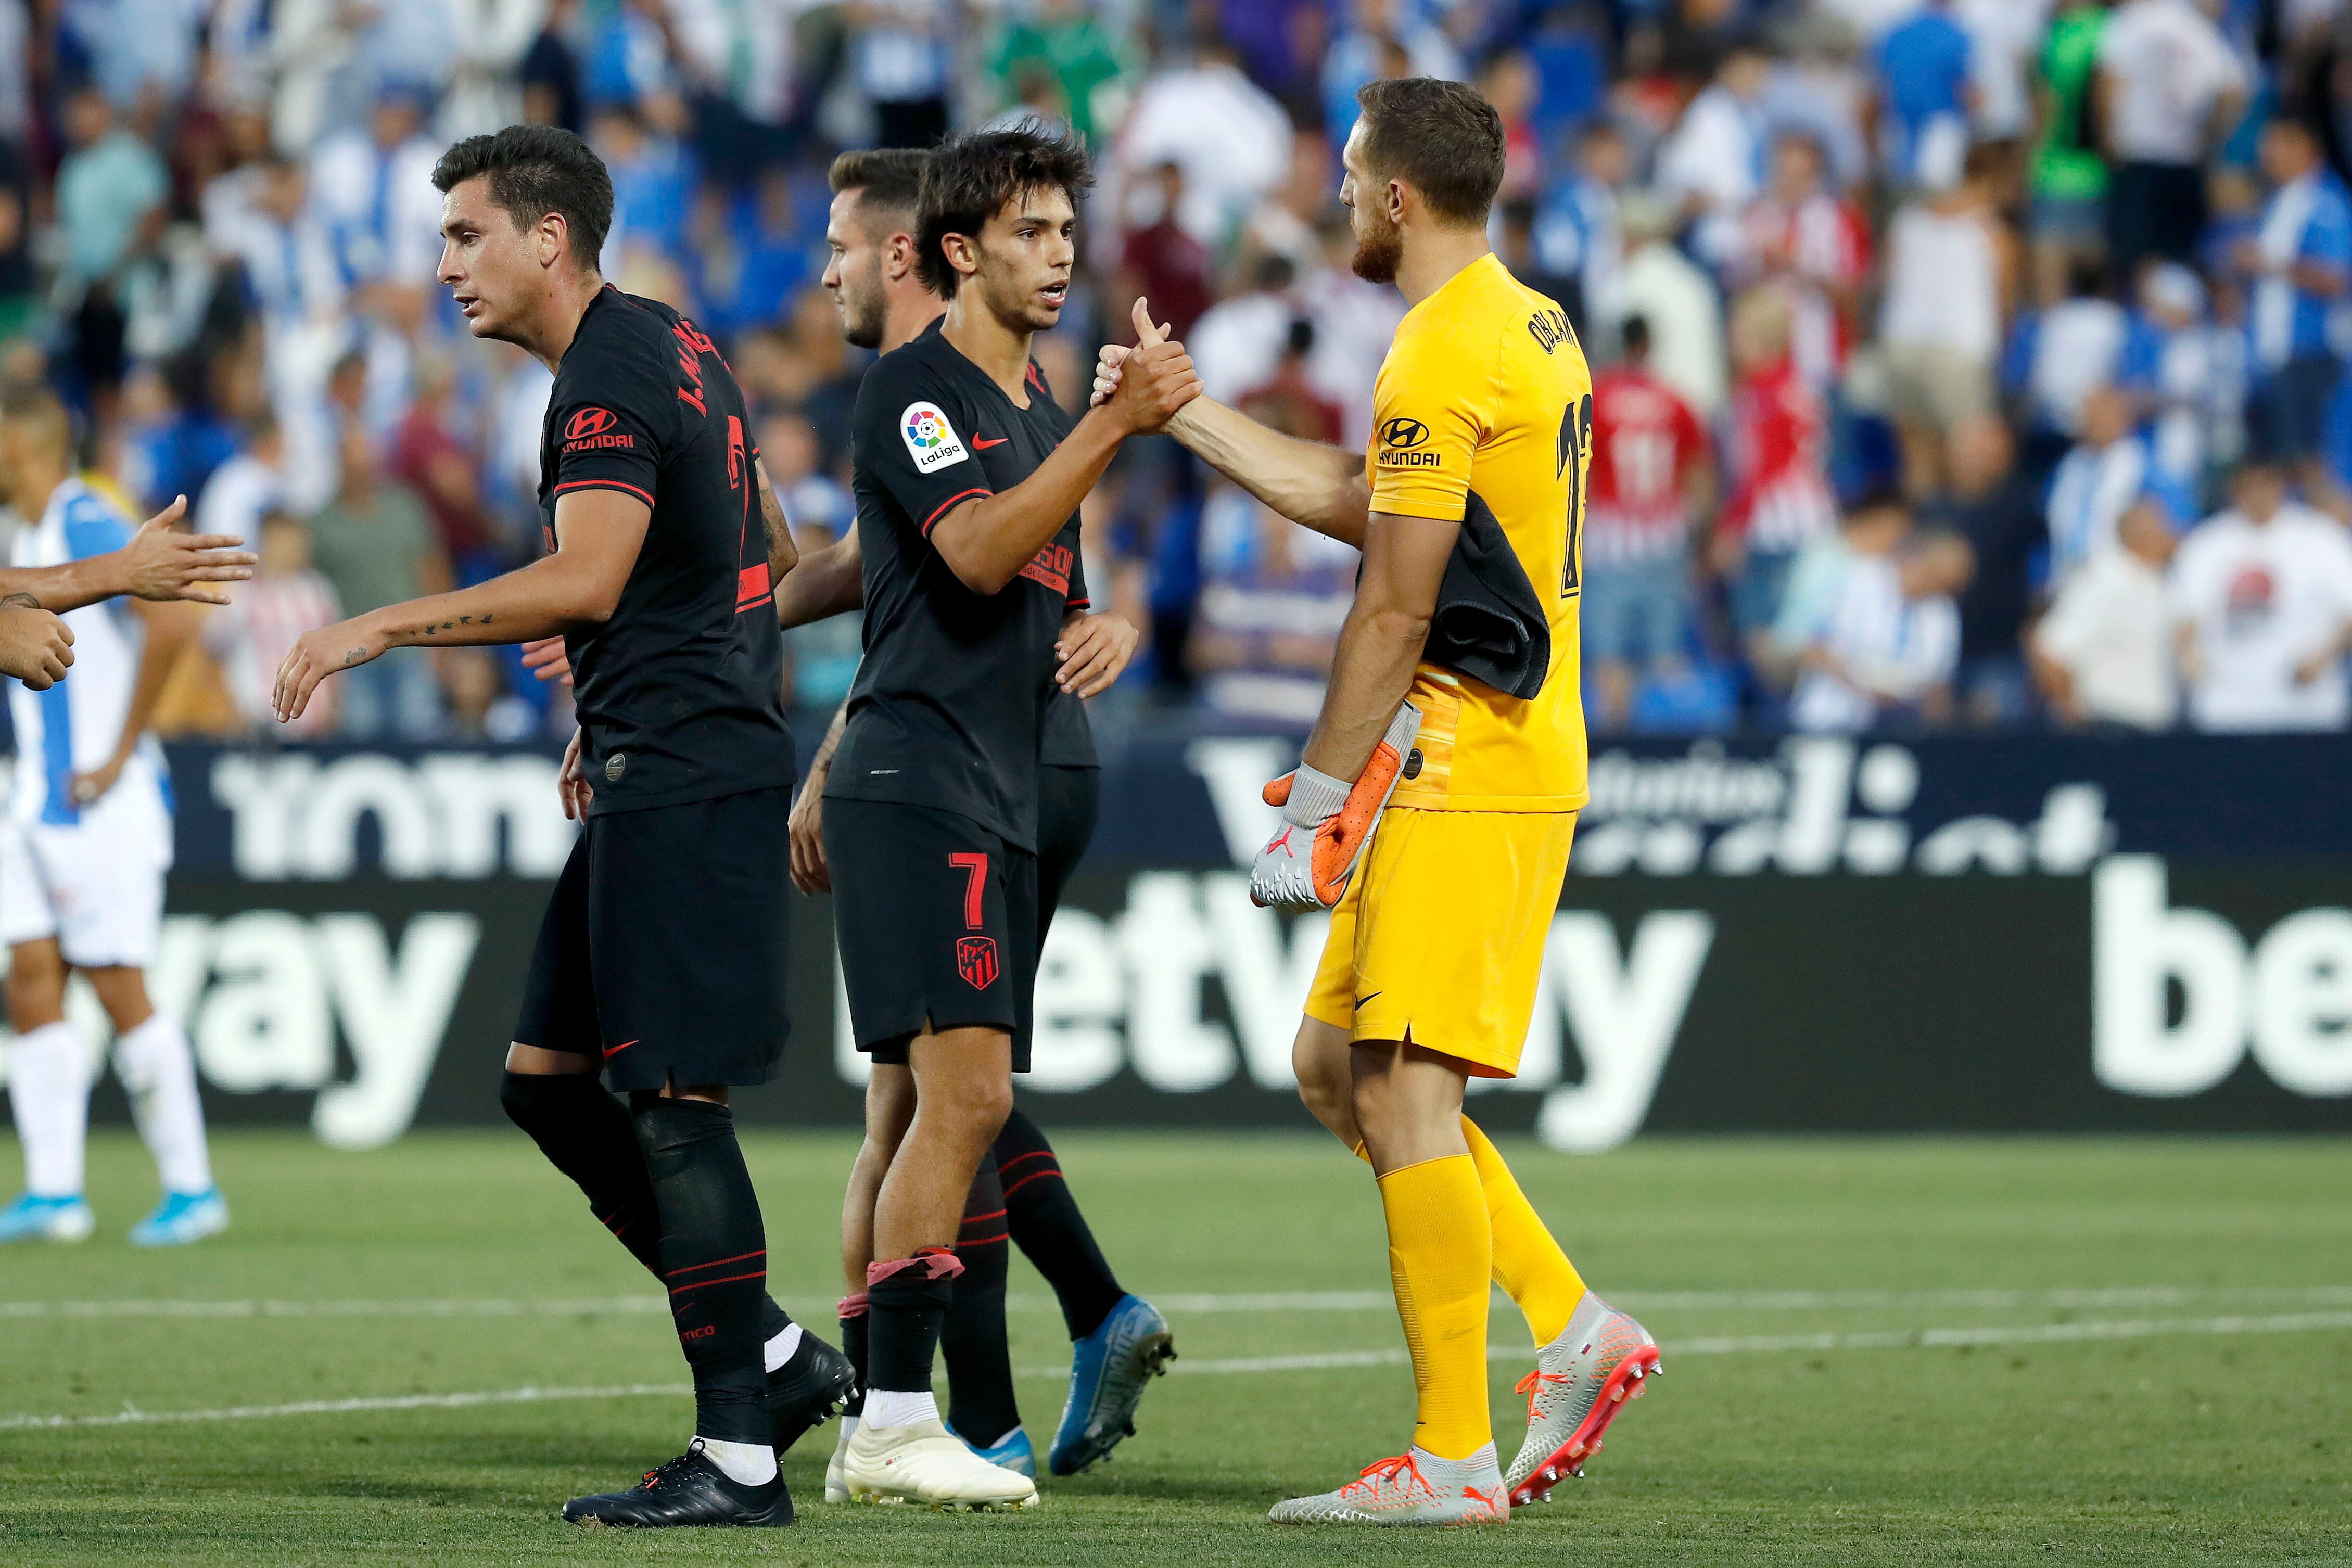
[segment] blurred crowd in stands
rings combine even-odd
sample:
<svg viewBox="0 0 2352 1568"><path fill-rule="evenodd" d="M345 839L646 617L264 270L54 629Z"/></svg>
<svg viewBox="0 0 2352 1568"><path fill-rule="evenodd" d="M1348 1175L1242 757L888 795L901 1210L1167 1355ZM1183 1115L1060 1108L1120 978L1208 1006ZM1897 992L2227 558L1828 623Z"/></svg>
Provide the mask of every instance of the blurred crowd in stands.
<svg viewBox="0 0 2352 1568"><path fill-rule="evenodd" d="M167 716L180 732L258 731L270 674L292 638L335 617L510 568L541 549L534 498L547 372L516 350L471 340L433 279L439 204L428 171L451 139L525 119L578 129L610 163L618 202L604 267L623 288L676 302L722 343L757 410L764 457L807 543L850 526L845 429L861 366L818 283L832 154L1018 116L1067 122L1098 155L1072 304L1038 356L1057 395L1074 403L1139 293L1184 338L1211 393L1293 434L1360 446L1399 298L1353 277L1336 162L1363 82L1409 73L1472 79L1504 115L1510 155L1493 239L1509 267L1565 306L1595 366L1596 449L1585 528L1585 673L1596 731L2033 726L2342 729L2352 713L2352 393L2340 371L2352 341L2352 12L2329 0L0 0L0 376L47 376L85 418L87 464L142 515L184 492L201 528L257 540L264 565L175 677ZM1160 440L1133 443L1087 510L1089 580L1148 634L1113 707L1248 723L1309 719L1354 580L1354 552L1287 525ZM356 737L516 738L562 730L564 699L501 651L410 650L338 680L306 730ZM858 633L849 619L792 634L795 697L821 709L847 689Z"/></svg>

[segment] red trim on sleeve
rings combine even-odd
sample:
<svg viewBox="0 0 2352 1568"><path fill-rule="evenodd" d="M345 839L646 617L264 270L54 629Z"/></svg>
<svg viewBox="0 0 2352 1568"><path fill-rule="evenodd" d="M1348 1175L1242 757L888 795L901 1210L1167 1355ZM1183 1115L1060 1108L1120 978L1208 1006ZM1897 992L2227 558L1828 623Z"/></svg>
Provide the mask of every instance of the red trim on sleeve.
<svg viewBox="0 0 2352 1568"><path fill-rule="evenodd" d="M739 612L772 599L770 571L767 562L761 562L740 570L736 607Z"/></svg>
<svg viewBox="0 0 2352 1568"><path fill-rule="evenodd" d="M655 505L655 497L638 486L616 479L590 478L562 483L554 486L551 493L560 494L566 491L588 488L604 488L619 490L632 495L643 500L650 507Z"/></svg>
<svg viewBox="0 0 2352 1568"><path fill-rule="evenodd" d="M1066 601L1066 609L1079 611L1084 611L1090 608L1090 599L1071 599Z"/></svg>
<svg viewBox="0 0 2352 1568"><path fill-rule="evenodd" d="M995 492L984 487L973 487L959 493L940 504L925 520L921 526L920 532L927 538L931 528L943 514L959 503L968 498L978 497L982 497L992 496Z"/></svg>

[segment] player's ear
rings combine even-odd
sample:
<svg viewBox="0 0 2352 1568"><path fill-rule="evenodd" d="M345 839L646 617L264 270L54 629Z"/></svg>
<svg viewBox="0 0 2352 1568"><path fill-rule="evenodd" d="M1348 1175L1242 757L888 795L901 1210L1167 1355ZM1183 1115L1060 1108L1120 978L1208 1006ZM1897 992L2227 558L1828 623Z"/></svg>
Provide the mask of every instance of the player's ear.
<svg viewBox="0 0 2352 1568"><path fill-rule="evenodd" d="M889 235L884 248L884 268L887 277L893 281L905 277L916 269L917 245L913 236L903 232Z"/></svg>
<svg viewBox="0 0 2352 1568"><path fill-rule="evenodd" d="M549 213L541 217L537 226L536 247L540 265L550 267L563 255L567 235L567 225L562 214L557 213Z"/></svg>
<svg viewBox="0 0 2352 1568"><path fill-rule="evenodd" d="M942 250L950 266L959 273L968 276L976 274L980 264L977 247L971 236L950 233L941 238Z"/></svg>

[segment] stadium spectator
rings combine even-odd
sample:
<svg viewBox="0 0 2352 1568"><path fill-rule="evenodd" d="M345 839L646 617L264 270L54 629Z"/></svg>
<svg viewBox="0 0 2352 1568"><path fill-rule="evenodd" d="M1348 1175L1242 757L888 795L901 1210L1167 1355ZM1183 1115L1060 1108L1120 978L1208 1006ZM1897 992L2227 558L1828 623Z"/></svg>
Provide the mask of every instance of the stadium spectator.
<svg viewBox="0 0 2352 1568"><path fill-rule="evenodd" d="M2205 223L2207 208L2201 163L2209 152L2227 134L2247 97L2247 74L2224 36L2192 0L2126 0L2108 16L2098 45L2099 88L2094 101L2105 103L2102 141L2113 169L2107 199L2110 253L2122 277L2134 277L2147 256L2189 260Z"/></svg>
<svg viewBox="0 0 2352 1568"><path fill-rule="evenodd" d="M1672 242L1675 225L1673 211L1653 198L1627 199L1619 211L1628 254L1613 282L1613 303L1624 316L1639 315L1651 324L1651 361L1656 372L1704 417L1711 418L1724 408L1727 393L1727 353L1722 312L1714 283Z"/></svg>
<svg viewBox="0 0 2352 1568"><path fill-rule="evenodd" d="M334 498L310 520L313 559L347 616L451 589L454 581L446 556L438 546L425 505L406 486L380 474L370 437L355 422L341 434L339 486ZM427 739L440 732L441 708L428 649L402 648L342 674L341 734L355 738Z"/></svg>
<svg viewBox="0 0 2352 1568"><path fill-rule="evenodd" d="M1899 494L1881 492L1861 499L1842 521L1840 545L1822 557L1822 582L1793 601L1771 636L1795 661L1799 675L1790 705L1790 722L1801 731L1856 732L1910 718L1934 721L1946 714L1958 646L1958 614L1950 595L1967 580L1969 560L1966 547L1946 536L1911 549L1912 518Z"/></svg>
<svg viewBox="0 0 2352 1568"><path fill-rule="evenodd" d="M2126 511L2114 541L2095 550L2062 590L2032 633L2030 649L2036 682L2053 710L2063 724L2152 731L2168 730L2178 719L2179 696L2165 575L2178 544L2169 519L2154 497L2143 497Z"/></svg>
<svg viewBox="0 0 2352 1568"><path fill-rule="evenodd" d="M2032 275L2035 298L2044 307L2063 297L2066 280L2079 266L2105 257L2105 199L2109 178L2094 92L2100 45L2109 11L2100 0L2080 0L2066 6L2053 21L2042 42L2037 68L2041 128L2029 178Z"/></svg>
<svg viewBox="0 0 2352 1568"><path fill-rule="evenodd" d="M2131 316L2110 295L2105 267L2085 260L2071 269L2063 299L2020 313L2008 337L2002 370L2003 387L2020 402L2029 434L2040 444L2061 450L2080 433L2083 402L2096 389L2123 380L2134 327Z"/></svg>
<svg viewBox="0 0 2352 1568"><path fill-rule="evenodd" d="M2211 732L2344 729L2352 719L2352 687L2347 687L2344 655L2352 649L2352 538L2335 520L2288 497L2285 471L2272 461L2252 460L2238 469L2231 486L2233 507L2192 530L2171 563L2168 591L2189 718L2198 729Z"/></svg>
<svg viewBox="0 0 2352 1568"><path fill-rule="evenodd" d="M1229 404L1269 378L1284 346L1290 324L1302 311L1292 293L1297 276L1290 261L1278 255L1260 256L1251 270L1250 287L1216 304L1199 319L1187 344L1207 394Z"/></svg>
<svg viewBox="0 0 2352 1568"><path fill-rule="evenodd" d="M1786 131L1773 140L1770 180L1765 193L1742 214L1739 246L1726 273L1736 286L1771 281L1784 284L1793 306L1791 352L1796 366L1811 385L1826 396L1843 373L1872 257L1868 232L1857 213L1826 189L1821 144L1808 132Z"/></svg>
<svg viewBox="0 0 2352 1568"><path fill-rule="evenodd" d="M310 214L326 231L345 287L383 284L421 290L429 283L439 247L440 198L429 178L441 146L423 134L425 104L414 88L387 91L371 111L367 129L341 131L323 141L310 160L307 192Z"/></svg>
<svg viewBox="0 0 2352 1568"><path fill-rule="evenodd" d="M1539 266L1547 276L1576 280L1574 294L1558 299L1589 348L1605 351L1607 330L1613 329L1619 312L1616 285L1625 256L1619 219L1618 193L1628 178L1627 152L1622 134L1607 120L1597 120L1583 129L1577 138L1575 159L1549 180L1538 202L1534 236Z"/></svg>
<svg viewBox="0 0 2352 1568"><path fill-rule="evenodd" d="M1150 186L1137 194L1153 196L1150 221L1127 232L1120 257L1119 294L1151 299L1155 314L1179 340L1189 340L1194 325L1213 304L1210 250L1181 225L1177 218L1184 204L1185 183L1182 164L1170 159L1152 169Z"/></svg>
<svg viewBox="0 0 2352 1568"><path fill-rule="evenodd" d="M2029 82L2050 21L2051 0L1956 0L1951 13L1969 36L1973 99L1972 134L1977 142L1991 144L1999 150L2005 199L2014 192L2027 139L2036 122Z"/></svg>
<svg viewBox="0 0 2352 1568"><path fill-rule="evenodd" d="M1885 360L1888 408L1901 437L1905 488L1915 498L1933 495L1944 481L1946 440L1956 426L1991 412L2004 303L2015 268L2010 238L1991 211L1979 158L1963 167L1955 150L1932 152L1918 172L1926 195L1901 207L1890 224L1879 331Z"/></svg>
<svg viewBox="0 0 2352 1568"><path fill-rule="evenodd" d="M1144 83L1112 149L1114 182L1172 160L1183 168L1186 193L1176 217L1192 237L1213 248L1224 240L1254 204L1276 187L1286 171L1294 132L1280 104L1243 73L1233 47L1214 37L1201 43L1191 66L1165 71Z"/></svg>
<svg viewBox="0 0 2352 1568"><path fill-rule="evenodd" d="M1790 309L1783 294L1763 287L1742 297L1735 308L1730 339L1740 375L1733 392L1727 455L1728 491L1713 538L1712 565L1726 581L1733 628L1751 644L1762 638L1780 616L1790 573L1801 550L1835 532L1839 513L1826 471L1828 433L1824 403L1798 373L1789 352Z"/></svg>
<svg viewBox="0 0 2352 1568"><path fill-rule="evenodd" d="M1706 433L1690 407L1648 369L1649 331L1646 320L1635 316L1622 323L1622 359L1594 378L1592 444L1583 549L1582 628L1586 665L1601 700L1595 720L1603 730L1622 729L1631 717L1637 675L1668 678L1684 664L1693 600L1692 525L1706 506L1713 463Z"/></svg>
<svg viewBox="0 0 2352 1568"><path fill-rule="evenodd" d="M1202 584L1187 652L1210 711L1230 717L1307 724L1319 711L1333 650L1349 607L1359 559L1356 550L1290 523L1236 487L1221 482L1210 492L1202 520Z"/></svg>
<svg viewBox="0 0 2352 1568"><path fill-rule="evenodd" d="M1875 53L1878 152L1882 170L1892 183L1904 186L1925 183L1928 171L1958 164L1969 145L1971 113L1980 95L1973 78L1976 66L1970 34L1954 18L1952 0L1927 0L1883 37Z"/></svg>
<svg viewBox="0 0 2352 1568"><path fill-rule="evenodd" d="M1691 225L1694 254L1707 264L1719 266L1732 255L1738 242L1738 215L1760 190L1768 132L1760 104L1771 67L1768 57L1752 44L1740 43L1725 57L1710 85L1691 100L1658 156L1656 180L1660 193L1676 204L1679 220Z"/></svg>
<svg viewBox="0 0 2352 1568"><path fill-rule="evenodd" d="M2141 314L2149 344L2149 443L2153 465L2170 485L2191 497L2203 492L2210 467L2237 455L2242 448L2247 353L2243 335L2209 318L2207 289L2194 270L2176 263L2150 266L2141 276Z"/></svg>
<svg viewBox="0 0 2352 1568"><path fill-rule="evenodd" d="M228 606L207 618L203 627L204 644L221 667L229 694L246 727L257 734L273 720L272 688L278 666L299 636L343 619L341 603L331 583L313 567L310 531L299 518L273 507L263 513L257 525L260 559L255 578L234 593ZM286 727L286 732L307 739L331 736L337 727L340 694L324 693L325 698Z"/></svg>
<svg viewBox="0 0 2352 1568"><path fill-rule="evenodd" d="M419 358L414 368L414 397L392 436L387 467L390 474L425 502L434 523L440 547L460 585L480 580L504 568L506 556L481 500L479 458L457 434L456 370L448 360L435 352Z"/></svg>
<svg viewBox="0 0 2352 1568"><path fill-rule="evenodd" d="M1989 414L1960 426L1952 435L1950 491L1921 509L1921 522L1954 535L1969 547L1975 570L1958 597L1959 659L1954 683L1956 719L1972 727L2022 724L2031 712L2031 691L2024 653L2024 631L2033 601L2032 568L2048 539L2040 485L2017 468L2011 434L2003 421Z"/></svg>
<svg viewBox="0 0 2352 1568"><path fill-rule="evenodd" d="M220 465L199 493L194 515L197 532L234 536L248 540L258 538L264 518L282 506L284 497L284 442L274 417L266 411L257 413L246 425L242 449ZM307 538L302 550L307 566L309 553Z"/></svg>
<svg viewBox="0 0 2352 1568"><path fill-rule="evenodd" d="M2092 556L2113 543L2117 520L2150 483L2148 445L2134 428L2135 409L2129 396L2111 385L2094 391L2084 402L2079 440L2059 465L2052 478L2046 516L2050 543L2050 579L2053 586L2063 586L2067 577Z"/></svg>
<svg viewBox="0 0 2352 1568"><path fill-rule="evenodd" d="M1118 120L1118 89L1131 69L1128 45L1112 18L1076 0L1039 0L1033 11L1006 17L992 54L989 68L1002 104L1020 99L1014 85L1027 74L1041 72L1050 79L1063 115L1077 135L1094 146Z"/></svg>
<svg viewBox="0 0 2352 1568"><path fill-rule="evenodd" d="M2342 362L2330 332L2344 322L2352 286L2352 199L2327 164L2317 135L2302 120L2281 117L2264 127L2260 142L2262 171L2273 187L2255 237L2239 242L2237 264L2253 281L2250 311L2254 369L2252 433L2259 452L2294 469L2309 493L2330 486L2320 453L2328 405L2342 378Z"/></svg>

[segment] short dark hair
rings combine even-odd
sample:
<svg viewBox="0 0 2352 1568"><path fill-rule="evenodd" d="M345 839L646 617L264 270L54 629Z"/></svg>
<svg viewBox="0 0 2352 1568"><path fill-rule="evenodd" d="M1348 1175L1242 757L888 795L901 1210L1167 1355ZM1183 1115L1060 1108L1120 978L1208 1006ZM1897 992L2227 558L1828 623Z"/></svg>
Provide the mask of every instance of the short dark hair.
<svg viewBox="0 0 2352 1568"><path fill-rule="evenodd" d="M1423 77L1372 81L1356 93L1367 130L1363 153L1369 169L1381 178L1398 177L1412 185L1436 217L1463 225L1483 225L1503 179L1506 141L1499 113L1473 89L1458 82Z"/></svg>
<svg viewBox="0 0 2352 1568"><path fill-rule="evenodd" d="M1624 317L1620 325L1620 337L1624 354L1630 358L1641 358L1648 354L1652 340L1651 329L1647 318L1639 314L1632 314Z"/></svg>
<svg viewBox="0 0 2352 1568"><path fill-rule="evenodd" d="M952 299L961 277L946 258L942 243L949 235L976 235L1004 205L1034 190L1060 189L1076 207L1094 182L1089 159L1081 142L1034 119L1010 129L975 132L950 141L929 156L923 172L919 220L917 264L919 278L932 293Z"/></svg>
<svg viewBox="0 0 2352 1568"><path fill-rule="evenodd" d="M1849 522L1858 520L1864 516L1892 511L1909 513L1909 500L1896 485L1882 479L1874 481L1859 490L1843 507L1843 520Z"/></svg>
<svg viewBox="0 0 2352 1568"><path fill-rule="evenodd" d="M452 145L436 162L432 177L435 187L445 194L463 182L488 175L491 201L509 216L519 232L551 212L564 218L573 263L583 270L595 270L613 216L614 196L610 175L602 159L577 134L551 125L511 125L495 133L467 138Z"/></svg>
<svg viewBox="0 0 2352 1568"><path fill-rule="evenodd" d="M912 210L919 205L923 172L931 156L924 150L903 148L879 148L845 152L834 159L828 172L829 188L835 193L856 190L864 199L878 204Z"/></svg>

